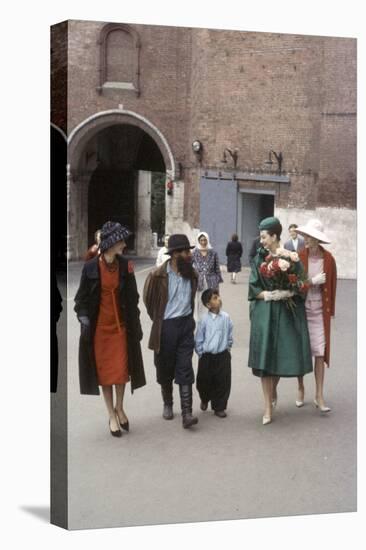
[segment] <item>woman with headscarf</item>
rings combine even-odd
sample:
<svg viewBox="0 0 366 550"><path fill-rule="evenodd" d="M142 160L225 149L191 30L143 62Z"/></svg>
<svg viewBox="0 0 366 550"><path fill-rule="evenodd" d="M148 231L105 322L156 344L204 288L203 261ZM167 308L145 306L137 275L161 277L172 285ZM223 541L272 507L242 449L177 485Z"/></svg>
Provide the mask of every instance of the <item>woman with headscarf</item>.
<svg viewBox="0 0 366 550"><path fill-rule="evenodd" d="M201 298L202 292L208 288L218 290L220 282L223 282L218 255L213 249L209 241L209 237L206 232L200 231L197 237L196 246L192 254L192 260L193 266L198 275L197 298L197 314L199 318L203 308Z"/></svg>
<svg viewBox="0 0 366 550"><path fill-rule="evenodd" d="M75 297L75 309L81 328L79 351L79 367L80 389L81 394L98 395L100 384L109 416L109 429L112 436L121 437L123 429L129 432L129 421L122 406L126 382L131 381L131 392L146 384L140 344L142 336L138 305L139 298L134 273L133 264L122 256L130 231L120 224L108 221L104 224L101 231L100 254L84 264L79 288ZM115 401L113 393L113 386L115 390Z"/></svg>
<svg viewBox="0 0 366 550"><path fill-rule="evenodd" d="M304 267L308 274L308 282L310 287L307 293L305 304L307 321L309 330L312 355L315 359L314 369L316 388L314 404L322 412L328 412L332 409L325 404L323 391L324 381L325 363L329 368L330 350L330 337L331 319L335 314L335 307L337 276L336 262L331 253L322 247L320 243L330 244L329 238L325 235L322 224L319 220L311 219L303 226L296 228L296 232L303 236L305 240L305 248L299 254ZM303 377L298 377L298 395L296 401L296 406L301 408L304 404L304 390Z"/></svg>
<svg viewBox="0 0 366 550"><path fill-rule="evenodd" d="M248 365L252 370L253 374L261 378L262 388L264 396L264 413L262 421L263 425L271 423L273 407L276 403L276 385L281 377L291 377L302 376L312 371L312 364L309 337L305 315L304 296L300 291L284 290L279 288L279 284L272 279L263 275L262 268L266 258L270 254L274 261L281 254L280 241L282 227L278 218L270 217L262 220L259 225L261 247L251 263L251 271L249 281L250 320L251 324ZM302 271L301 261L294 261L297 277ZM294 310L290 308L289 299L293 301Z"/></svg>

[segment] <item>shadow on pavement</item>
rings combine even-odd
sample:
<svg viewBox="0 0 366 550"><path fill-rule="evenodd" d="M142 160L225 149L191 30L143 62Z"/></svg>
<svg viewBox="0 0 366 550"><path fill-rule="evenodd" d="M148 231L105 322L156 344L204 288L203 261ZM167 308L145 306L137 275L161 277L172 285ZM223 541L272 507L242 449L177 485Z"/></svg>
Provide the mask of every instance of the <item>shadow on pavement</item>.
<svg viewBox="0 0 366 550"><path fill-rule="evenodd" d="M48 506L21 506L20 509L25 512L32 515L45 522L49 523L50 521L50 507Z"/></svg>

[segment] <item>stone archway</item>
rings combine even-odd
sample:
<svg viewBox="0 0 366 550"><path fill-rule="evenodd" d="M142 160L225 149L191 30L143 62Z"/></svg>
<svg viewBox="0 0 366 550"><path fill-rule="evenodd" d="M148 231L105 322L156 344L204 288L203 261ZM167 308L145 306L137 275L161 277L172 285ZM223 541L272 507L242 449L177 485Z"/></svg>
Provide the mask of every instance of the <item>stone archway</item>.
<svg viewBox="0 0 366 550"><path fill-rule="evenodd" d="M137 238L132 246L133 252L139 255L150 255L151 251L150 203L151 199L151 173L156 167L174 181L176 173L175 164L172 152L163 134L146 119L136 113L120 110L99 112L85 120L72 131L68 141L69 213L68 256L70 260L80 258L90 243L90 236L93 232L93 211L90 206L99 194L95 190L96 180L102 181L106 191L114 189L109 195L116 205L122 199L121 188L113 187L111 181L119 178L124 181L123 185L131 189L131 178L135 177L135 199L136 219L126 216L132 213L134 207L131 201L125 208L118 208L110 217L127 224L132 223ZM141 161L140 148L150 146L150 154L144 155L145 162ZM170 203L167 211L172 208Z"/></svg>

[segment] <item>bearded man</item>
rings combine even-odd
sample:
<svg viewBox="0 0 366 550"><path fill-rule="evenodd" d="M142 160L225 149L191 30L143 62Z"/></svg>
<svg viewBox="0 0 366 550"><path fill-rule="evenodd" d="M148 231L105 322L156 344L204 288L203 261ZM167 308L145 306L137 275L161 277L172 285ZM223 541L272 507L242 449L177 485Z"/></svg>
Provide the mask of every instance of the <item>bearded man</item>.
<svg viewBox="0 0 366 550"><path fill-rule="evenodd" d="M161 386L161 391L164 405L163 412L163 418L170 421L173 417L173 379L179 387L182 414L183 428L189 428L198 422L198 418L192 415L192 386L194 382L194 374L192 364L195 322L193 317L195 297L198 277L192 266L191 246L186 235L182 234L174 234L169 237L167 254L171 257L148 275L144 285L143 300L149 316L153 322L148 347L154 351L154 363L156 367L157 381Z"/></svg>

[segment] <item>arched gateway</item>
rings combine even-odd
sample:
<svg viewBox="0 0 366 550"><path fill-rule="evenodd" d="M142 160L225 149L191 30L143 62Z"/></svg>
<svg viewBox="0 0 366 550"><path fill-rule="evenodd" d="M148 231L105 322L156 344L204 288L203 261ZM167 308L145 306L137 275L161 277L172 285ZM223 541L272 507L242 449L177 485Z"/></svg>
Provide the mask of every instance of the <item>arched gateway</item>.
<svg viewBox="0 0 366 550"><path fill-rule="evenodd" d="M152 230L162 235L165 231L166 215L172 205L165 207L166 193L166 178L175 179L176 171L174 159L167 141L161 132L145 118L135 113L120 109L101 112L86 119L73 130L68 139L68 216L68 259L79 259L93 240L94 232L108 219L127 225L134 233L134 237L129 244L130 252L143 256L151 255Z"/></svg>

